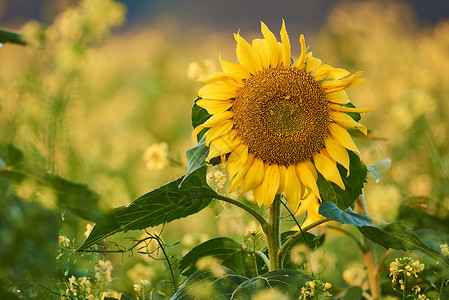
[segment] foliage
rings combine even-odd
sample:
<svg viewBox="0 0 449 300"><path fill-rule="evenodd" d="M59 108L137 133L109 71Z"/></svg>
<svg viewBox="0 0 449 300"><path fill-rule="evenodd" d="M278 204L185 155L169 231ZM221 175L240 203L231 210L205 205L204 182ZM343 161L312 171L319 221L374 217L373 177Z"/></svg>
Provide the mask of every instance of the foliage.
<svg viewBox="0 0 449 300"><path fill-rule="evenodd" d="M376 280L383 295L399 295L389 277L389 261L405 255L420 259L426 266L416 279L423 294L432 299L447 297L449 260L439 246L449 242L449 188L447 102L449 27L447 20L425 29L418 28L405 4L377 2L339 4L329 15L328 23L316 37L314 47L320 55L346 68L365 70L368 79L364 88L348 93L375 111L367 118L370 128L367 138L359 139L363 160L351 150L349 177L342 165L338 166L345 190L319 176L318 185L324 201L318 211L322 222L301 226L305 215L296 216L286 208L282 210L280 241L284 269L270 272L268 247L264 236L267 232L266 211L257 207L248 193L233 201L237 194L227 194L229 178L221 189L207 182L208 170L220 170L219 159L206 164L205 128L192 142L188 111L194 128L208 119L210 114L190 100L198 86L184 77L188 64L210 50L209 44L217 42L216 34L199 38L166 26L154 25L137 33L120 32L111 36L112 29L124 24L124 6L113 0L85 1L64 11L48 26L29 21L17 32L0 30L2 68L0 72L1 129L0 145L0 299L83 299L70 289L91 279L94 299L212 299L251 299L259 296L280 297L280 290L288 298L297 299L308 281L322 278L332 283L331 293L335 299L365 299L376 292ZM142 156L148 146L162 140L170 145L169 165L158 171L146 169ZM101 276L95 276L101 264L106 267ZM196 64L213 70L210 64L201 61ZM356 121L362 116L357 113L347 113ZM115 269L107 269L109 259ZM231 56L223 46L223 55Z"/></svg>

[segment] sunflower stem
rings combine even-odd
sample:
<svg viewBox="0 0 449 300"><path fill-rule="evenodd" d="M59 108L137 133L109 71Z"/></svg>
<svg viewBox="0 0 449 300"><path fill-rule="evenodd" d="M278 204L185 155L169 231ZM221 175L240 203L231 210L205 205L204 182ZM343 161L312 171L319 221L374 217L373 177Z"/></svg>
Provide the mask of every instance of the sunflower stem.
<svg viewBox="0 0 449 300"><path fill-rule="evenodd" d="M269 225L268 229L265 233L267 239L267 243L270 265L270 271L276 270L282 268L279 258L280 240L280 220L281 202L281 198L280 200L281 195L276 195L272 205L269 208L268 221Z"/></svg>

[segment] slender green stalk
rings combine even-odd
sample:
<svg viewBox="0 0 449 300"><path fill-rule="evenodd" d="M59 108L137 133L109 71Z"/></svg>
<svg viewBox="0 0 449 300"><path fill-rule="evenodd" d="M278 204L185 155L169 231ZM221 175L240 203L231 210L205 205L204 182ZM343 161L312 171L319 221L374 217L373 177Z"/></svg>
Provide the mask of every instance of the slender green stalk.
<svg viewBox="0 0 449 300"><path fill-rule="evenodd" d="M303 234L303 232L306 232L317 226L318 226L326 222L331 221L327 218L323 218L309 225L302 228L302 232L301 230L297 232L286 241L279 250L279 261L282 263L288 250L295 240Z"/></svg>
<svg viewBox="0 0 449 300"><path fill-rule="evenodd" d="M269 230L265 233L267 240L267 245L269 257L270 265L270 271L276 270L282 268L279 258L280 240L280 218L281 204L280 195L277 195L269 209L269 217L268 215L269 223Z"/></svg>
<svg viewBox="0 0 449 300"><path fill-rule="evenodd" d="M0 43L11 43L21 45L26 45L26 43L21 34L11 32L7 30L4 30L0 29Z"/></svg>

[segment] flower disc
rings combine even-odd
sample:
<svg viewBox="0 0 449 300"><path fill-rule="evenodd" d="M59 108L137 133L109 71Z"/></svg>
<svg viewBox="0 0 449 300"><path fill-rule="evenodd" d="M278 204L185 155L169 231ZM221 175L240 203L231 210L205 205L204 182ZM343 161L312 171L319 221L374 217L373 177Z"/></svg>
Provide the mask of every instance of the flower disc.
<svg viewBox="0 0 449 300"><path fill-rule="evenodd" d="M238 90L232 109L234 116L234 126L243 141L248 147L248 151L263 161L271 164L294 165L311 158L323 145L328 132L328 126L330 119L328 101L318 82L303 70L290 67L280 66L264 70L247 79L242 87Z"/></svg>

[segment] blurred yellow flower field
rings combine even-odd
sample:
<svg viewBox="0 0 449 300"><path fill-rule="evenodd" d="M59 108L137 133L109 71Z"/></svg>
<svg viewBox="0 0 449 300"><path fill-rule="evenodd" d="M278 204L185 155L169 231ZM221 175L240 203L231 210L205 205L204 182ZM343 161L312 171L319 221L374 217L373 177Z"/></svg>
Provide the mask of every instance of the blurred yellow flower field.
<svg viewBox="0 0 449 300"><path fill-rule="evenodd" d="M0 48L0 182L2 187L0 221L0 241L8 251L0 249L0 286L0 293L15 299L104 299L108 295L114 299L170 299L195 269L208 269L216 277L227 270L214 260L199 259L188 269L179 268L181 258L194 248L216 238L227 236L243 244L242 251L254 258L251 271L258 275L266 257L262 229L247 213L228 203L213 201L197 214L169 223L162 222L141 231L130 229L98 242L94 251L75 252L93 231L92 223L114 225L116 220L105 220L101 217L112 208L127 206L132 200L186 174L189 161L184 152L197 144L191 118L193 101L204 84L197 80L221 69L219 59L237 63L235 41L231 35L205 28L184 32L172 18L160 18L151 25L119 30L125 21L126 6L112 0L83 1L60 13L48 27L34 21L27 21L20 30L28 45L5 43ZM343 1L334 7L321 29L305 39L314 57L323 58L323 64L342 67L352 73L363 70L364 84L347 92L358 106L373 109L361 119L369 132L366 136L354 130L348 130L359 148L364 164L386 172L377 179L370 171L362 196L365 206L351 205L355 211L386 222L404 221L430 248L443 257L448 256L449 229L449 84L449 17L433 25L420 24L408 4L389 1ZM368 245L359 231L348 225L331 222L312 229L316 239L292 245L284 262L288 268L303 271L314 278L297 287L301 299L312 299L314 290L327 299L342 295L349 286L360 286L360 299L376 299L369 265L365 265ZM415 251L391 251L370 244L377 272L379 289L384 297L395 295L400 299L406 291L421 299L449 298L448 275L441 273L435 261ZM292 206L298 222L292 220L286 207L282 212L282 232L299 229L297 222L306 227L321 219L318 199L305 196L303 201ZM230 198L238 198L240 190L232 180L245 180L228 175L225 163L209 166L205 180L214 191ZM261 215L266 212L258 206L260 194L249 192L240 197L240 201ZM300 28L288 28L294 59L301 56ZM416 268L403 278L399 263L405 260ZM279 183L272 194L299 192ZM43 245L33 260L22 259L39 244ZM68 185L77 191L73 199L62 192ZM412 277L414 286L401 282L406 276ZM242 31L242 35L260 37L260 33ZM215 290L201 289L209 298ZM272 299L282 299L275 288ZM289 55L279 63L291 64ZM226 159L227 151L214 155ZM270 205L273 199L270 194L265 201ZM332 168L342 161L332 160ZM282 236L284 242L293 234ZM334 176L322 180L336 181ZM277 28L273 32L280 41ZM192 291L202 287L194 284ZM272 180L284 180L281 175Z"/></svg>

